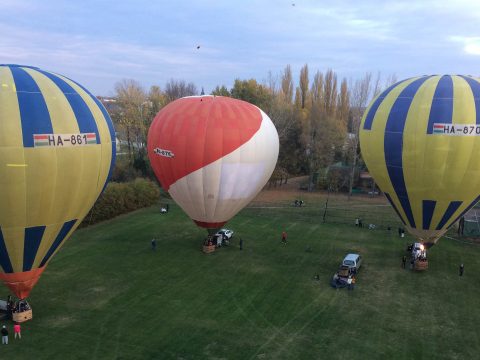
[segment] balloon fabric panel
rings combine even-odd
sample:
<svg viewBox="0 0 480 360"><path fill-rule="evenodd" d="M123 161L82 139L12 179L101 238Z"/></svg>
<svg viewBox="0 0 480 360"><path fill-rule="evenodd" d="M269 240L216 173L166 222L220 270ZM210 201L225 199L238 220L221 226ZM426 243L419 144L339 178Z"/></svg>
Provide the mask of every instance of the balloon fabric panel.
<svg viewBox="0 0 480 360"><path fill-rule="evenodd" d="M162 185L189 216L200 226L212 229L222 226L248 203L261 189L271 176L278 156L278 135L274 126L268 116L255 106L240 100L221 97L204 96L182 98L168 105L158 113L149 130L148 143L148 151L152 166Z"/></svg>
<svg viewBox="0 0 480 360"><path fill-rule="evenodd" d="M370 172L403 221L407 222L407 229L421 240L433 243L450 226L476 202L480 193L480 166L478 160L480 149L480 136L467 132L476 131L474 125L478 124L479 114L480 85L477 80L471 77L451 76L425 76L398 83L373 100L363 118L360 133L360 142L363 156ZM455 125L462 133L450 132Z"/></svg>
<svg viewBox="0 0 480 360"><path fill-rule="evenodd" d="M158 167L158 171L162 185L167 190L177 180L211 163L228 154L250 139L260 126L261 120L261 115L255 107L242 105L231 106L219 97L215 97L215 108L213 105L214 97L207 96L180 99L166 106L156 117L157 121L152 124L152 132L156 136L155 141L156 147L162 150L170 151L175 158L175 167L168 158L153 165Z"/></svg>
<svg viewBox="0 0 480 360"><path fill-rule="evenodd" d="M231 153L212 163L178 180L170 187L169 191L174 199L180 204L183 209L196 223L201 223L205 228L209 224L224 224L255 197L270 177L276 164L270 160L278 158L278 136L275 128L270 120L264 120L259 130L250 140Z"/></svg>
<svg viewBox="0 0 480 360"><path fill-rule="evenodd" d="M104 188L114 163L115 151L115 135L111 121L102 105L90 94L77 84L67 78L31 67L13 66L0 66L0 233L0 265L3 272L0 276L18 296L26 296L51 258L80 223Z"/></svg>

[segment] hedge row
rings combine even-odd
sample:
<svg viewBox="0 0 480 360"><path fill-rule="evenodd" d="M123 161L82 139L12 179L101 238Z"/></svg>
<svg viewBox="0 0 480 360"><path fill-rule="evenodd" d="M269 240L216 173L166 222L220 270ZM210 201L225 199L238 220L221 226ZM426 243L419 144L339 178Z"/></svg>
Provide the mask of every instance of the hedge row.
<svg viewBox="0 0 480 360"><path fill-rule="evenodd" d="M82 225L86 226L115 217L121 214L127 213L137 209L150 206L158 203L160 192L158 185L150 180L142 178L138 178L133 181L122 183L110 182L89 213L85 218Z"/></svg>

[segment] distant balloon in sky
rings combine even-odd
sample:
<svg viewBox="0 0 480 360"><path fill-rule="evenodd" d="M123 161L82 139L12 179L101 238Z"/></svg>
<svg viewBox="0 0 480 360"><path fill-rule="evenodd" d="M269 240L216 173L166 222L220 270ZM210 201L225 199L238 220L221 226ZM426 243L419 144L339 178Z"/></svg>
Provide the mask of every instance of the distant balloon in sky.
<svg viewBox="0 0 480 360"><path fill-rule="evenodd" d="M169 104L158 113L149 129L148 140L148 153L154 172L164 188L198 226L210 229L220 228L254 198L267 182L275 167L279 150L279 139L275 127L267 115L257 107L244 101L226 97L204 96L193 96L179 99Z"/></svg>
<svg viewBox="0 0 480 360"><path fill-rule="evenodd" d="M445 76L422 76L401 81L391 86L373 100L366 110L360 126L360 142L362 155L371 174L387 198L410 233L429 246L433 245L454 223L480 200L480 80L469 76Z"/></svg>
<svg viewBox="0 0 480 360"><path fill-rule="evenodd" d="M112 123L105 109L97 99L79 84L63 76L28 66L12 65L0 65L0 264L1 268L0 277L19 299L25 299L53 256L77 227L93 205L105 186L115 161L115 134Z"/></svg>

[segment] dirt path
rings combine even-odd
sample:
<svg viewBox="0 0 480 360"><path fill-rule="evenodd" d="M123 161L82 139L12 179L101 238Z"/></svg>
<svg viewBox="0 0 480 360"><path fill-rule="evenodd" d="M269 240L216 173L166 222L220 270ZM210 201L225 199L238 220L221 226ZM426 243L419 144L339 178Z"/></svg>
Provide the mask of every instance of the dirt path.
<svg viewBox="0 0 480 360"><path fill-rule="evenodd" d="M308 192L304 190L300 190L300 186L308 181L308 176L303 176L288 179L287 184L278 185L275 187L265 187L252 202L250 205L271 204L281 202L289 202L293 203L295 199L302 200L306 202L320 202L324 201L328 195L326 191L322 191ZM357 194L352 197L353 200L360 200L368 204L388 204L388 203L384 196L380 195L373 198L367 195L359 195ZM328 196L336 203L349 202L348 197L346 193L332 193Z"/></svg>

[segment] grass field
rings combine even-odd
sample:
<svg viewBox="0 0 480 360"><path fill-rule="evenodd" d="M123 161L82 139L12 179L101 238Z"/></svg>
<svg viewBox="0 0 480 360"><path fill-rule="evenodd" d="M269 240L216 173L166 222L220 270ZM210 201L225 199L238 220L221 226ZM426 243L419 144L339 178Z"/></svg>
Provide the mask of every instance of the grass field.
<svg viewBox="0 0 480 360"><path fill-rule="evenodd" d="M480 348L478 299L480 292L480 246L445 238L429 252L430 269L423 274L401 269L401 257L410 238L400 239L395 231L358 229L352 224L322 223L324 199L320 196L305 197L307 206L301 209L288 206L295 194L278 200L267 191L269 202L259 201L236 216L228 225L236 232L230 247L205 256L199 249L205 232L195 226L177 206L171 205L169 214L159 215L158 207L146 209L77 231L50 264L30 298L35 318L23 326L23 339L0 347L0 359L422 359L478 359ZM345 254L352 251L361 253L365 260L354 291L332 289L328 282ZM288 245L280 245L280 233L285 229L288 233ZM152 236L158 239L157 251L149 249ZM458 264L465 263L465 276L458 277ZM353 200L348 206L360 206L370 201ZM244 251L238 249L239 236L244 239ZM319 273L320 281L312 279ZM394 230L398 224L392 219Z"/></svg>

